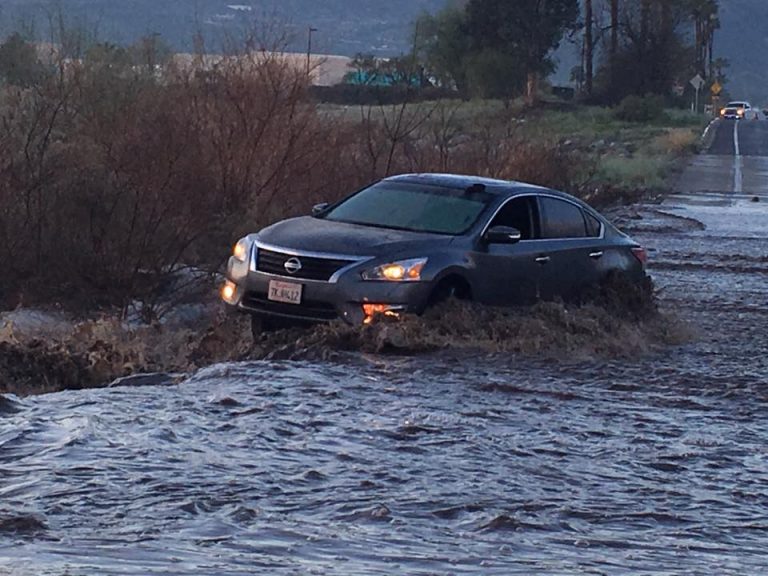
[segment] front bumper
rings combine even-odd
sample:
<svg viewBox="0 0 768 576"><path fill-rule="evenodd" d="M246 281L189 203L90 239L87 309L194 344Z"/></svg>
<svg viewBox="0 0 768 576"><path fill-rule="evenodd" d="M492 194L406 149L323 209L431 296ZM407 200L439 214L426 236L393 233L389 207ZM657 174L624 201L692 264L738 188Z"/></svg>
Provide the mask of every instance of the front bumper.
<svg viewBox="0 0 768 576"><path fill-rule="evenodd" d="M359 273L370 264L366 262L347 269L331 281L308 280L287 275L270 274L255 270L247 263L230 258L226 277L233 286L231 296L223 299L228 305L243 312L304 322L325 322L340 319L354 325L362 324L366 317L362 305L367 303L386 304L401 307L404 312L422 313L431 293L432 283L427 281L419 282L363 281ZM274 280L302 285L301 303L297 304L279 302L268 299L269 283Z"/></svg>

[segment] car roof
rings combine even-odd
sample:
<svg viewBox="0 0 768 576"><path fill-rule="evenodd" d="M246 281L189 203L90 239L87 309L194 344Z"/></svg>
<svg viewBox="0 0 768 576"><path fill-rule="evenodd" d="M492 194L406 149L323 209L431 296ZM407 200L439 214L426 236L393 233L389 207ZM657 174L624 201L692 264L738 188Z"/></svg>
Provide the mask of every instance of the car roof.
<svg viewBox="0 0 768 576"><path fill-rule="evenodd" d="M547 188L524 182L504 180L478 176L441 173L412 173L386 177L384 181L417 183L451 188L464 189L477 184L484 186L487 192L503 195L511 195L523 192L556 192Z"/></svg>
<svg viewBox="0 0 768 576"><path fill-rule="evenodd" d="M745 101L731 101L725 106L728 107L732 107L749 106L749 103Z"/></svg>

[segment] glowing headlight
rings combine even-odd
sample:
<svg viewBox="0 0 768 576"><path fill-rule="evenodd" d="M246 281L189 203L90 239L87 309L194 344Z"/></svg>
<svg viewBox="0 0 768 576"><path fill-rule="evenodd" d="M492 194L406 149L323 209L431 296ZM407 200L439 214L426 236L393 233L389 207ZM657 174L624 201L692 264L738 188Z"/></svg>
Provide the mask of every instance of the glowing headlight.
<svg viewBox="0 0 768 576"><path fill-rule="evenodd" d="M250 247L250 243L245 239L240 239L234 247L233 251L233 255L235 259L241 262L245 262L247 260Z"/></svg>
<svg viewBox="0 0 768 576"><path fill-rule="evenodd" d="M222 299L226 302L230 304L235 304L236 300L237 286L232 281L227 280L220 290L220 295Z"/></svg>
<svg viewBox="0 0 768 576"><path fill-rule="evenodd" d="M361 277L365 280L378 280L404 282L421 280L421 273L423 268L427 262L427 258L412 259L397 261L381 265L363 272Z"/></svg>

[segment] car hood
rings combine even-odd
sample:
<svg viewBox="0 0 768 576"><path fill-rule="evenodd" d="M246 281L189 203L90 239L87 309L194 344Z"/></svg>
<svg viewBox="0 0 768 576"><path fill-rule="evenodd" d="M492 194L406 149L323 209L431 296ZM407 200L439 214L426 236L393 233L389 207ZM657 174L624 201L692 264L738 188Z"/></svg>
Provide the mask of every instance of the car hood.
<svg viewBox="0 0 768 576"><path fill-rule="evenodd" d="M320 218L305 216L279 222L260 231L257 240L273 247L301 251L358 256L396 256L405 250L412 253L427 247L433 248L448 245L454 237L446 235L396 230L324 220Z"/></svg>

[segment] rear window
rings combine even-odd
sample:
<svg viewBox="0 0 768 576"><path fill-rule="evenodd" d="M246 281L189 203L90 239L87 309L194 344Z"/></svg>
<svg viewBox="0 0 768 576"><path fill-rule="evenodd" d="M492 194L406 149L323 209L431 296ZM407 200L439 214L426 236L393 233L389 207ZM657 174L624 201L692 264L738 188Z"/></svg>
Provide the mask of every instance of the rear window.
<svg viewBox="0 0 768 576"><path fill-rule="evenodd" d="M599 237L601 232L601 223L598 219L588 212L584 211L584 215L586 220L587 230L587 236L592 237Z"/></svg>
<svg viewBox="0 0 768 576"><path fill-rule="evenodd" d="M586 236L586 228L584 216L580 207L572 203L567 201L549 197L541 197L540 199L542 226L542 238L582 238Z"/></svg>

